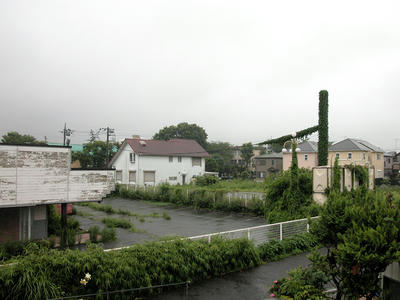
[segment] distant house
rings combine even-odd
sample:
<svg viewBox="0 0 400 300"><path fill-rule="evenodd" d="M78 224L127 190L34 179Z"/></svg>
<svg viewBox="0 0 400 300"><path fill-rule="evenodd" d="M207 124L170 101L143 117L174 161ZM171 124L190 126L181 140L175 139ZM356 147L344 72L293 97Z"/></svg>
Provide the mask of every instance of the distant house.
<svg viewBox="0 0 400 300"><path fill-rule="evenodd" d="M384 151L380 148L366 141L352 138L348 138L332 145L329 149L328 164L333 165L337 157L340 165L347 165L352 164L366 166L373 166L375 169L375 178L383 178L384 174Z"/></svg>
<svg viewBox="0 0 400 300"><path fill-rule="evenodd" d="M190 182L193 177L204 175L205 171L205 158L210 156L195 140L183 139L157 140L148 140L137 138L126 139L108 165L116 170L116 180L120 183L140 186L157 185L162 183L179 184L186 184Z"/></svg>
<svg viewBox="0 0 400 300"><path fill-rule="evenodd" d="M394 163L395 165L396 152L392 151L390 152L385 152L384 155L384 177L389 177L392 175L393 169Z"/></svg>
<svg viewBox="0 0 400 300"><path fill-rule="evenodd" d="M303 141L296 146L301 150L297 152L298 166L300 168L306 168L311 170L314 167L318 165L318 143L313 141ZM292 161L292 154L291 149L289 151L283 152L283 170L287 170L290 168Z"/></svg>
<svg viewBox="0 0 400 300"><path fill-rule="evenodd" d="M263 179L271 174L275 174L280 172L281 171L282 171L283 164L282 159L282 153L271 153L269 154L265 154L254 157L254 161L256 174L256 179L259 180L263 180Z"/></svg>
<svg viewBox="0 0 400 300"><path fill-rule="evenodd" d="M245 166L246 162L245 161L242 157L241 154L241 146L234 146L233 149L233 157L231 161L232 164L234 165ZM261 146L258 146L253 148L253 155L251 158L251 162L249 166L249 170L254 171L255 171L254 160L255 157L259 156L262 152L263 151L265 152L266 149L265 148Z"/></svg>
<svg viewBox="0 0 400 300"><path fill-rule="evenodd" d="M71 203L93 201L99 201L114 189L115 185L114 170L71 170L71 147L39 145L10 145L0 144L0 242L11 240L22 240L39 239L47 237L47 205L54 204Z"/></svg>

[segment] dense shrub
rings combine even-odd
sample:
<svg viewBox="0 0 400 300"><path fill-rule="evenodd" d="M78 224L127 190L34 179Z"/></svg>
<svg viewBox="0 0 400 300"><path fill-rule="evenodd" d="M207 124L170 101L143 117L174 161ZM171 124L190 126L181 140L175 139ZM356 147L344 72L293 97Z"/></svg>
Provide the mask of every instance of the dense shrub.
<svg viewBox="0 0 400 300"><path fill-rule="evenodd" d="M15 265L0 268L0 299L44 299L54 297L109 291L188 281L193 282L239 270L247 269L258 265L265 261L272 261L293 254L310 250L317 245L314 238L309 234L303 234L281 241L273 241L264 244L257 248L247 239L225 240L218 238L213 238L210 244L205 241L178 240L160 243L152 243L134 246L118 251L104 252L101 248L89 245L88 251L70 250L57 251L37 247ZM79 284L85 273L90 273L92 278L86 286ZM131 299L132 293L125 297Z"/></svg>
<svg viewBox="0 0 400 300"><path fill-rule="evenodd" d="M297 254L308 251L310 251L319 245L317 238L310 234L306 233L307 234L300 234L287 239L281 240L272 240L268 242L262 244L258 247L258 251L261 259L266 262L270 261L274 261L290 255Z"/></svg>
<svg viewBox="0 0 400 300"><path fill-rule="evenodd" d="M219 181L218 177L211 175L204 175L202 176L197 176L195 179L195 184L198 186L208 186L213 185L219 182Z"/></svg>
<svg viewBox="0 0 400 300"><path fill-rule="evenodd" d="M296 219L304 218L310 216L314 216L319 215L320 207L312 201L312 171L303 168L297 170L298 188L294 189L291 188L291 175L290 171L285 171L273 176L269 176L266 180L266 190L265 215L268 222L273 223Z"/></svg>
<svg viewBox="0 0 400 300"><path fill-rule="evenodd" d="M105 252L97 247L91 247L86 251L72 250L58 251L52 250L42 251L40 255L34 254L27 256L16 265L0 268L0 299L44 299L63 295L65 296L139 287L180 282L189 280L193 282L234 271L251 268L261 263L258 253L252 243L246 240L237 240L227 241L216 238L209 244L204 241L196 241L180 240L164 243L139 245L118 251ZM91 281L84 287L80 282L86 272L91 274ZM132 295L126 295L129 299Z"/></svg>
<svg viewBox="0 0 400 300"><path fill-rule="evenodd" d="M177 186L172 186L168 184L163 184L156 188L144 189L139 189L135 190L126 186L120 186L120 197L138 200L146 200L168 202L180 205L189 206L193 206L196 208L203 208L237 212L249 212L258 215L264 215L265 201L258 199L250 199L247 201L240 199L233 198L229 199L225 196L223 190L209 190L203 187L199 187L188 189L187 187ZM246 201L247 207L245 204Z"/></svg>
<svg viewBox="0 0 400 300"><path fill-rule="evenodd" d="M32 247L40 249L45 248L50 248L50 242L46 240L34 240L32 241L7 241L4 243L0 243L0 261L4 261L8 260L13 257L24 255L27 250L28 249ZM31 246L34 245L36 246Z"/></svg>
<svg viewBox="0 0 400 300"><path fill-rule="evenodd" d="M281 279L274 281L273 285L270 289L270 293L271 293L275 296L281 297L285 299L308 300L320 300L329 299L324 291L324 287L328 282L329 280L326 274L320 270L312 268L307 268L299 267L288 272L289 277Z"/></svg>

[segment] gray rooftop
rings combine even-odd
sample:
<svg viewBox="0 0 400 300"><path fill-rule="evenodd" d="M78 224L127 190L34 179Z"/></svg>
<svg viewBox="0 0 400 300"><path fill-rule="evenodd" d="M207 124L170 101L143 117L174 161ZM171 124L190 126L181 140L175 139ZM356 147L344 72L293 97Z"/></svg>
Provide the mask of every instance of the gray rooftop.
<svg viewBox="0 0 400 300"><path fill-rule="evenodd" d="M299 143L297 147L300 148L301 152L318 152L318 143L313 141L304 141L300 143Z"/></svg>
<svg viewBox="0 0 400 300"><path fill-rule="evenodd" d="M282 158L282 153L268 153L270 154L265 154L254 157L254 159L258 159L273 158Z"/></svg>
<svg viewBox="0 0 400 300"><path fill-rule="evenodd" d="M344 140L336 143L332 145L329 149L329 151L359 151L378 152L384 152L382 149L366 141L358 139L348 138Z"/></svg>

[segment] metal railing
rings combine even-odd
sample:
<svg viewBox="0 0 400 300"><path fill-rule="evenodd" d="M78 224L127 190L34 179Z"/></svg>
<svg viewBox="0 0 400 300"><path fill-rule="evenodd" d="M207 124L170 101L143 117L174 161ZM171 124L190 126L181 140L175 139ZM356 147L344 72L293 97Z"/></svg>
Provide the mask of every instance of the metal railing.
<svg viewBox="0 0 400 300"><path fill-rule="evenodd" d="M188 298L188 292L190 281L185 281L187 282L173 283L169 284L157 285L147 287L143 287L131 289L127 289L110 291L100 292L96 293L86 294L70 296L55 298L49 299L50 300L54 300L75 299L82 298L89 299L93 297L96 298L100 296L105 296L105 299L109 300L112 295L119 294L132 293L161 288L171 287L184 286L184 296Z"/></svg>
<svg viewBox="0 0 400 300"><path fill-rule="evenodd" d="M207 239L210 243L213 236L218 236L223 237L228 239L247 238L250 240L253 240L256 246L271 240L282 240L293 236L298 234L305 233L309 231L309 225L308 220L307 218L301 219L283 222L252 227L228 231L207 234L189 237L187 238L191 240L196 240ZM312 217L311 220L319 218L318 216L316 217Z"/></svg>

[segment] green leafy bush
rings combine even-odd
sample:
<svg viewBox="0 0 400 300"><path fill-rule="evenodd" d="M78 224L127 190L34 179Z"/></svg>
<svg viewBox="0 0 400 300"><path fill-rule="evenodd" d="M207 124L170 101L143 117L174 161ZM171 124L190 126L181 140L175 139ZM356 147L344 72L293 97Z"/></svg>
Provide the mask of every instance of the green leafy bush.
<svg viewBox="0 0 400 300"><path fill-rule="evenodd" d="M284 278L274 281L274 285L270 288L270 292L275 296L281 297L285 299L308 300L324 300L328 298L324 290L324 285L328 283L329 279L325 273L319 270L312 268L307 268L299 267L288 272L288 277Z"/></svg>
<svg viewBox="0 0 400 300"><path fill-rule="evenodd" d="M90 241L90 242L94 243L98 242L98 235L100 234L100 230L98 226L92 226L87 230L89 231Z"/></svg>
<svg viewBox="0 0 400 300"><path fill-rule="evenodd" d="M211 175L204 175L202 176L197 176L195 180L195 184L198 186L208 186L213 185L219 182L219 178L215 176Z"/></svg>
<svg viewBox="0 0 400 300"><path fill-rule="evenodd" d="M50 250L41 252L40 255L34 254L29 255L20 260L18 264L0 268L0 299L44 299L56 297L116 290L187 281L195 282L234 271L251 268L261 263L258 253L252 243L243 239L229 241L216 238L209 244L204 241L177 240L171 242L137 245L123 250L106 252L97 247L91 246L87 251L71 250L60 251ZM91 279L86 286L80 285L80 280L86 272L91 274Z"/></svg>
<svg viewBox="0 0 400 300"><path fill-rule="evenodd" d="M108 227L116 227L120 228L129 229L133 227L133 226L130 221L126 219L114 218L102 218L102 222Z"/></svg>
<svg viewBox="0 0 400 300"><path fill-rule="evenodd" d="M317 238L307 232L306 234L302 234L296 235L290 238L282 240L272 240L268 242L262 244L258 247L258 251L261 259L266 262L273 261L286 257L290 255L297 254L309 251L319 246Z"/></svg>
<svg viewBox="0 0 400 300"><path fill-rule="evenodd" d="M102 242L106 242L115 241L117 238L115 228L111 227L109 228L106 227L100 232L101 236L101 240Z"/></svg>

